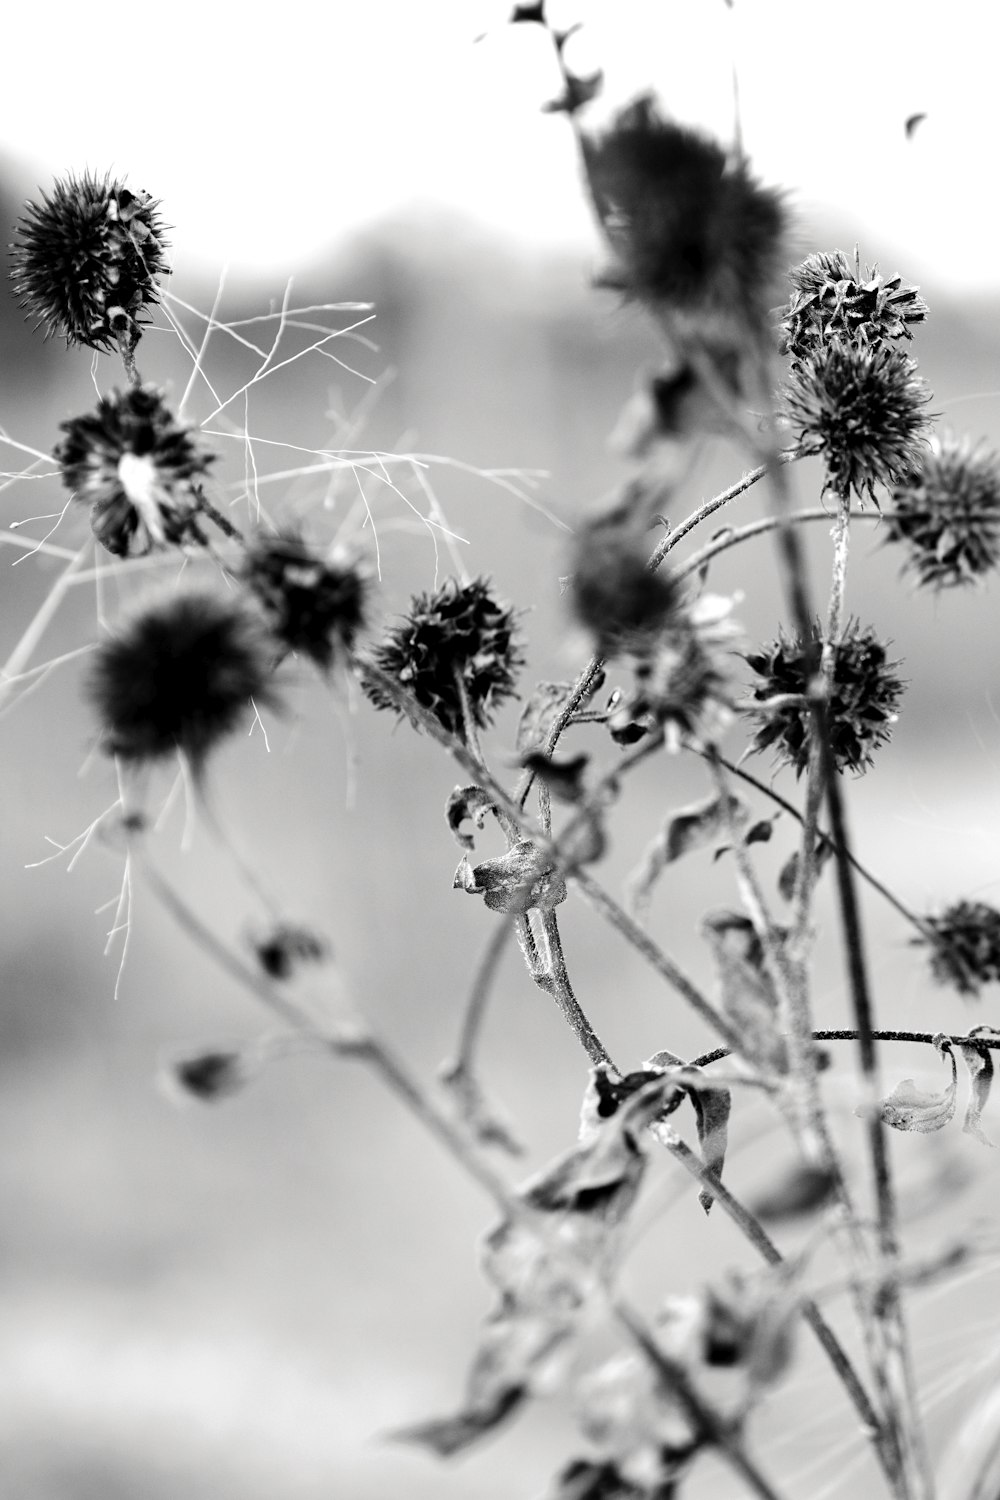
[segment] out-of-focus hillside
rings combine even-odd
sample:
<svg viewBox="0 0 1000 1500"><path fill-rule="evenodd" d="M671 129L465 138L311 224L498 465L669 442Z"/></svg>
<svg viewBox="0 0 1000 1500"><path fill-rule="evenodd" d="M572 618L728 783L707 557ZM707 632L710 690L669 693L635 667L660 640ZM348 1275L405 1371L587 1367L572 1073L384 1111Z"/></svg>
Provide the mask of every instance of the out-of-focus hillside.
<svg viewBox="0 0 1000 1500"><path fill-rule="evenodd" d="M309 1055L273 1067L245 1095L215 1109L178 1111L153 1085L160 1059L178 1046L251 1035L268 1023L137 888L120 997L112 996L121 947L101 957L122 859L97 839L68 876L65 859L24 869L79 833L114 796L109 767L96 755L75 662L1 719L0 1162L0 1454L17 1500L259 1500L364 1500L387 1494L503 1500L540 1493L570 1443L560 1414L532 1418L492 1453L443 1470L372 1435L454 1405L477 1320L489 1304L471 1253L490 1209L374 1082ZM261 472L276 467L267 442L439 455L426 474L472 573L486 572L525 615L532 678L568 677L586 652L559 604L568 528L622 477L606 436L657 348L637 315L590 289L585 260L544 263L485 241L472 225L410 217L385 224L295 280L295 304L373 301L375 349L348 342L333 347L379 386L312 359L256 386L232 416L258 439ZM289 714L269 724L270 752L258 736L222 751L210 777L222 818L290 913L327 931L357 996L426 1078L450 1049L471 967L488 931L489 913L450 886L457 857L442 811L459 774L424 740L301 670L288 673ZM850 795L857 849L907 901L922 909L958 894L995 898L999 880L995 678L996 589L933 599L914 592L874 525L856 530L849 607L893 639L910 684L892 744ZM488 1082L522 1127L532 1166L571 1142L585 1071L582 1055L510 956L487 1031ZM613 1053L633 1066L662 1045L690 1056L706 1042L700 1029L588 912L566 906L566 950L583 1000ZM1000 445L1000 306L954 305L924 287L933 315L914 345L940 411L957 426ZM0 426L20 442L49 452L63 420L94 403L89 355L31 339L9 297L0 298ZM645 1293L682 1291L744 1253L724 1221L705 1221L688 1193L644 1237L634 1278ZM958 1000L932 991L900 920L874 901L865 906L878 1002L885 1022L961 1029L970 1019ZM256 914L251 895L204 827L183 852L179 808L161 833L164 864L211 924L238 943ZM664 882L650 916L655 933L698 978L711 982L696 923L706 909L736 901L729 869L704 855ZM620 809L605 878L616 887L668 810L701 794L700 769L662 756L635 776ZM384 577L380 607L390 614L434 578L433 542L400 498L377 482L367 485ZM913 1196L951 1183L956 1223L990 1201L988 1154L965 1137L896 1143ZM720 560L709 586L744 593L738 612L752 639L773 633L784 612L767 542ZM952 1374L996 1336L989 1318L955 1338L962 1305L951 1293L919 1316L924 1373ZM60 565L0 552L0 649L11 645L48 591ZM742 460L720 442L707 448L670 513L676 521L741 472ZM190 363L172 334L150 330L140 347L142 373L182 393ZM95 637L94 591L72 593L44 638L51 654ZM830 1025L844 1015L832 910L822 903L817 995ZM217 317L230 326L280 303L284 286L224 288ZM57 483L7 486L0 525L62 506ZM764 1422L788 1471L816 1458L811 1495L838 1476L821 1431L787 1451ZM256 360L220 335L211 342L211 368L221 390L248 378ZM264 490L271 511L309 512L323 483L299 477ZM547 470L532 495L562 526L477 470ZM801 1400L848 1421L806 1350ZM734 1129L734 1185L754 1186L767 1167ZM207 311L217 287L190 285L180 268L171 292ZM342 482L322 523L333 525L358 502ZM512 707L491 742L501 771L516 712ZM239 483L246 447L220 463L220 482ZM54 538L78 545L87 521L71 514ZM761 486L739 502L744 519L768 512ZM677 1186L659 1163L650 1214ZM952 1410L944 1396L929 1408L939 1442ZM707 1474L690 1498L725 1494L725 1479ZM914 1232L935 1245L948 1227L931 1215ZM820 480L802 467L797 491L814 502ZM906 1056L885 1065L900 1077L926 1064ZM853 229L838 225L821 244L853 244ZM826 538L820 525L809 538L818 565ZM18 470L28 458L7 449L4 468ZM789 851L782 829L768 870Z"/></svg>

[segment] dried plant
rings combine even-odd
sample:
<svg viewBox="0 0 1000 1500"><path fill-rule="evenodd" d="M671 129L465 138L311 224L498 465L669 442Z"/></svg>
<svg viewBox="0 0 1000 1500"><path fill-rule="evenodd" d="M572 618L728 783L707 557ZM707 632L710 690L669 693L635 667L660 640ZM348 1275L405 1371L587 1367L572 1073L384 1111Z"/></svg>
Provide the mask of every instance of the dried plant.
<svg viewBox="0 0 1000 1500"><path fill-rule="evenodd" d="M970 439L936 432L908 339L929 312L917 289L837 249L812 254L788 273L785 306L768 317L788 254L785 195L758 183L745 156L672 121L646 96L594 131L585 120L601 78L577 78L566 65L565 42L540 3L516 7L511 19L549 34L564 86L552 110L567 117L611 264L602 281L639 305L664 339L664 367L651 383L648 427L610 501L577 528L566 607L594 650L573 682L533 684L521 620L527 601L503 599L487 576L436 581L398 618L379 624L379 587L359 551L321 533L321 515L265 517L211 498L212 444L137 368L136 345L167 268L155 202L110 177L67 178L27 208L13 245L13 291L46 332L123 359L127 386L66 423L52 459L119 581L157 560L197 569L197 580L143 591L92 645L86 688L98 746L114 762L118 795L93 824L124 853L127 883L142 881L185 932L291 1035L370 1068L485 1192L498 1219L482 1245L482 1270L497 1300L477 1336L457 1410L395 1434L444 1458L465 1450L530 1404L559 1391L580 1431L545 1500L670 1500L711 1450L731 1469L731 1493L777 1496L767 1449L754 1440L754 1409L778 1402L803 1340L817 1341L895 1500L929 1500L936 1490L910 1354L909 1295L929 1273L902 1251L887 1132L955 1129L960 1058L970 1081L963 1128L981 1140L1000 1032L980 1025L961 1035L879 1029L858 912L860 882L887 898L927 955L927 978L971 998L1000 977L1000 912L960 891L943 912L913 912L855 857L846 814L848 776L873 771L907 695L888 641L846 610L851 530L881 516L884 538L920 587L979 583L1000 558L997 459ZM461 854L454 889L481 899L491 936L442 1088L419 1077L353 1001L326 938L275 910L244 953L231 948L158 868L151 770L165 763L192 772L201 814L217 827L208 787L216 747L267 704L293 715L294 670L311 670L424 732L459 769L461 785L442 789L445 818ZM494 1153L515 1143L486 1100L479 1045L483 1012L505 939L515 937L530 981L554 1001L591 1066L578 1138L527 1183L513 1185ZM644 1058L612 1058L575 994L558 908L581 899L705 1025L704 1054L687 1060L654 1035ZM658 1307L640 1307L623 1292L620 1275L649 1158L668 1152L707 1212L733 1220L757 1264L695 1289L664 1284ZM643 762L692 756L704 767L704 798L674 810L637 858L622 900L599 877L622 786ZM663 871L702 848L716 851L724 906L707 914L701 931L716 983L711 996L681 969L648 913ZM779 639L753 645L740 632L737 604L703 590L713 557L767 532L776 540L788 615ZM662 445L695 445L704 432L727 433L746 475L649 544L664 496ZM749 1090L768 1099L797 1162L748 1204L727 1183L726 1154ZM853 1025L826 1026L811 966L816 891L825 870L834 882ZM174 1089L211 1101L247 1088L280 1047L245 1050L204 1046L171 1065ZM850 1309L835 1321L810 1250L786 1256L770 1233L790 1219L809 1220L840 1256ZM8 661L0 692L16 701L47 663L32 662L42 631L94 551L88 537ZM881 1081L889 1043L923 1043L945 1071L942 1090ZM774 515L730 528L685 553L686 539L757 484L771 488ZM818 609L799 534L824 514L833 530L826 604ZM859 1064L856 1119L836 1116L824 1085L831 1059L853 1045ZM812 454L825 466L819 508L801 508L792 490L792 465ZM756 862L781 816L795 830L773 891ZM785 793L743 768L743 755L769 749L796 777ZM486 744L500 704L516 696L524 704L512 752ZM971 1497L997 1446L983 1436L979 1469L947 1494ZM504 851L487 857L476 846L488 827L500 831ZM873 1212L858 1184L857 1154L868 1160ZM942 1272L975 1254L962 1244Z"/></svg>

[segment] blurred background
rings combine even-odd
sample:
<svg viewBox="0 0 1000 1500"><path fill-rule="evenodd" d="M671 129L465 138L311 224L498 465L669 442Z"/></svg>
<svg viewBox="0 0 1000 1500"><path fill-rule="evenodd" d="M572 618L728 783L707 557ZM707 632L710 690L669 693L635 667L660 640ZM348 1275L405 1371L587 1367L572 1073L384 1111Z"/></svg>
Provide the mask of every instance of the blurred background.
<svg viewBox="0 0 1000 1500"><path fill-rule="evenodd" d="M566 122L539 110L558 85L540 32L503 26L506 5L332 2L321 14L295 2L235 23L230 9L183 3L146 24L121 5L63 16L57 34L28 6L11 17L0 124L0 198L9 239L23 201L61 172L112 169L163 200L175 264L164 305L140 347L140 367L214 435L218 497L257 496L271 516L307 518L315 536L355 538L381 576L378 609L388 617L459 565L526 611L530 680L571 678L587 653L559 603L569 533L624 474L607 436L659 351L641 317L590 286L598 255ZM105 945L122 885L122 855L96 837L67 872L78 838L117 794L80 692L86 662L72 661L41 679L0 721L0 1139L0 1489L23 1500L353 1500L535 1497L580 1442L555 1403L450 1467L381 1440L386 1432L456 1406L479 1321L491 1304L473 1248L492 1210L397 1104L356 1068L302 1053L273 1065L240 1096L213 1107L179 1107L157 1081L177 1051L253 1038L270 1024L137 887L128 930ZM1000 443L1000 286L985 175L995 136L990 79L996 19L964 0L921 31L904 5L843 4L821 19L786 1L620 4L554 8L560 24L583 20L574 66L604 65L609 106L652 84L680 119L731 134L735 68L745 140L761 176L787 188L801 250L842 247L920 284L932 312L913 345L943 424ZM289 913L328 934L353 994L427 1082L452 1050L470 974L494 919L450 885L458 855L442 813L458 774L430 743L302 668L287 673L287 712L219 753L210 780L219 817ZM893 642L909 685L892 742L849 794L857 852L904 901L924 912L961 897L999 902L995 591L918 594L874 525L857 528L848 603ZM48 464L13 482L119 374L113 363L34 338L9 294L0 298L0 420L5 440L2 527L26 520L0 555L4 660L50 592L64 561L10 542L47 535L64 502ZM485 1079L526 1146L515 1179L571 1143L587 1070L573 1040L509 953L486 1032ZM562 908L568 962L596 1029L626 1067L664 1046L691 1056L708 1044L702 1030L612 935L572 901ZM758 1449L790 1494L878 1493L846 1406L804 1337L793 1377L758 1420ZM984 1383L998 1332L997 1281L991 1260L962 1282L928 1290L915 1303L916 1348L936 1453ZM735 1233L656 1160L626 1283L646 1307L748 1257ZM995 1158L955 1126L940 1135L894 1140L911 1250L933 1254L993 1212ZM878 1015L885 1025L955 1030L994 1019L995 993L976 1009L931 986L923 957L890 907L865 898ZM239 946L262 916L225 849L173 799L158 839L162 864L212 928ZM651 930L700 983L712 984L699 918L736 900L729 866L698 854L662 880L650 914ZM615 891L669 811L704 794L700 767L661 756L637 772L619 807L603 880ZM767 539L718 559L709 586L733 594L750 641L772 636L784 614ZM68 591L31 661L41 664L86 643L137 585L118 570ZM783 1146L767 1115L740 1102L729 1171L738 1192L766 1187ZM847 1018L830 890L818 903L817 1003L825 1025ZM675 521L740 474L744 459L722 442L706 445L676 502ZM899 1048L882 1058L887 1078L937 1076L925 1053ZM707 1463L684 1493L705 1500L731 1494L730 1478ZM829 1094L850 1121L853 1065L837 1055ZM488 741L503 772L518 711L512 704ZM66 516L50 543L73 550L86 534L86 517ZM774 875L793 844L781 822L761 866ZM265 368L282 305L302 312ZM760 486L739 501L740 520L770 512ZM797 468L799 500L816 504L819 472ZM364 462L334 470L316 451L354 451ZM809 535L819 579L828 537L822 525Z"/></svg>

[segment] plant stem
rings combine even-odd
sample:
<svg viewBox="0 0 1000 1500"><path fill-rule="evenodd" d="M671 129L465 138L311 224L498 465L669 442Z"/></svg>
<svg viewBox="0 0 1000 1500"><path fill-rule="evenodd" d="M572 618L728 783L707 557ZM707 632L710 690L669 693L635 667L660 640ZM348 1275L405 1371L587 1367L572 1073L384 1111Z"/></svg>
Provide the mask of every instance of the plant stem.
<svg viewBox="0 0 1000 1500"><path fill-rule="evenodd" d="M505 951L514 933L514 919L495 923L476 969L463 1015L454 1062L449 1065L449 1073L472 1074L475 1070L475 1058L489 998Z"/></svg>
<svg viewBox="0 0 1000 1500"><path fill-rule="evenodd" d="M592 1064L605 1064L619 1072L575 997L566 965L556 915L552 909L540 912L541 926L548 950L549 964L545 972L535 976L535 982L552 996L586 1052Z"/></svg>
<svg viewBox="0 0 1000 1500"><path fill-rule="evenodd" d="M847 851L850 863L860 876L891 905L909 923L925 938L932 937L932 932L924 921L911 910L887 887L881 882L854 856L853 852ZM802 812L792 803L766 783L738 765L728 760L716 751L719 762L729 773L738 777L766 796L777 806L787 812L801 824L805 821ZM707 759L709 754L708 749L689 743L687 747ZM817 834L821 838L829 840L829 835L821 829L816 829Z"/></svg>
<svg viewBox="0 0 1000 1500"><path fill-rule="evenodd" d="M668 1126L654 1124L651 1128L654 1135L693 1178L710 1191L723 1210L767 1263L775 1267L786 1267L786 1261L757 1218L719 1178L709 1172L695 1152ZM867 1434L877 1445L881 1443L881 1423L861 1380L836 1334L812 1300L804 1297L800 1305L802 1315L826 1353L857 1413ZM689 1066L702 1066L696 1062Z"/></svg>
<svg viewBox="0 0 1000 1500"><path fill-rule="evenodd" d="M761 1500L780 1500L778 1494L746 1452L737 1429L714 1409L695 1388L685 1367L662 1350L638 1316L619 1300L613 1308L616 1317L655 1368L666 1389L682 1408L698 1436L712 1443L746 1484L749 1490Z"/></svg>

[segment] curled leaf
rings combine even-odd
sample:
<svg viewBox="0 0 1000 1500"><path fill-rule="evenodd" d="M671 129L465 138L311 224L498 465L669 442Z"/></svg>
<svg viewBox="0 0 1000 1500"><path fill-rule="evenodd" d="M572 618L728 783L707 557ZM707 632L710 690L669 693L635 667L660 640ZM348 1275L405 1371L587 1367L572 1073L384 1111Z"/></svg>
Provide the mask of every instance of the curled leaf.
<svg viewBox="0 0 1000 1500"><path fill-rule="evenodd" d="M971 1090L970 1099L963 1124L963 1130L985 1145L995 1146L981 1128L982 1112L988 1102L995 1071L991 1048L982 1043L976 1044L974 1038L988 1036L995 1039L999 1035L993 1027L983 1026L970 1031L967 1040L958 1045L970 1074Z"/></svg>
<svg viewBox="0 0 1000 1500"><path fill-rule="evenodd" d="M728 1123L732 1105L731 1093L728 1088L700 1087L695 1083L685 1082L695 1111L699 1143L706 1171L717 1181L721 1180L728 1140ZM698 1201L704 1212L708 1215L715 1197L707 1186L702 1186L698 1193ZM685 1069L686 1076L699 1070Z"/></svg>
<svg viewBox="0 0 1000 1500"><path fill-rule="evenodd" d="M957 1064L951 1043L947 1037L939 1033L934 1039L934 1044L941 1056L949 1058L951 1066L951 1082L941 1094L919 1089L912 1079L904 1079L878 1107L884 1123L898 1130L922 1133L931 1133L944 1127L953 1117L956 1105L957 1085ZM864 1114L862 1106L855 1113Z"/></svg>
<svg viewBox="0 0 1000 1500"><path fill-rule="evenodd" d="M664 868L692 850L706 846L733 826L739 826L749 820L749 810L743 799L731 794L726 797L718 796L684 808L671 815L645 851L639 865L628 879L627 905L632 915L638 919L643 916L648 906L652 891Z"/></svg>
<svg viewBox="0 0 1000 1500"><path fill-rule="evenodd" d="M449 796L446 808L446 815L448 826L456 840L463 848L470 849L474 848L474 839L472 835L461 831L461 824L467 820L473 821L477 829L482 830L487 816L494 806L493 800L483 788L476 785L456 787Z"/></svg>
<svg viewBox="0 0 1000 1500"><path fill-rule="evenodd" d="M777 997L769 976L764 967L762 945L752 923L741 914L723 911L709 914L702 923L702 930L712 951L716 966L723 1008L739 1034L741 1057L765 1074L785 1074L788 1066L786 1041L779 1027Z"/></svg>
<svg viewBox="0 0 1000 1500"><path fill-rule="evenodd" d="M482 894L489 909L512 915L522 915L532 908L550 910L567 898L567 890L565 881L549 857L530 840L520 840L505 854L472 867L465 856L460 863L453 882L453 888L462 888L469 894Z"/></svg>
<svg viewBox="0 0 1000 1500"><path fill-rule="evenodd" d="M481 1369L478 1362L469 1382L470 1387L466 1404L454 1415L421 1423L388 1433L390 1440L423 1446L439 1457L449 1457L463 1450L495 1428L521 1404L526 1393L520 1386L504 1383L500 1366Z"/></svg>

